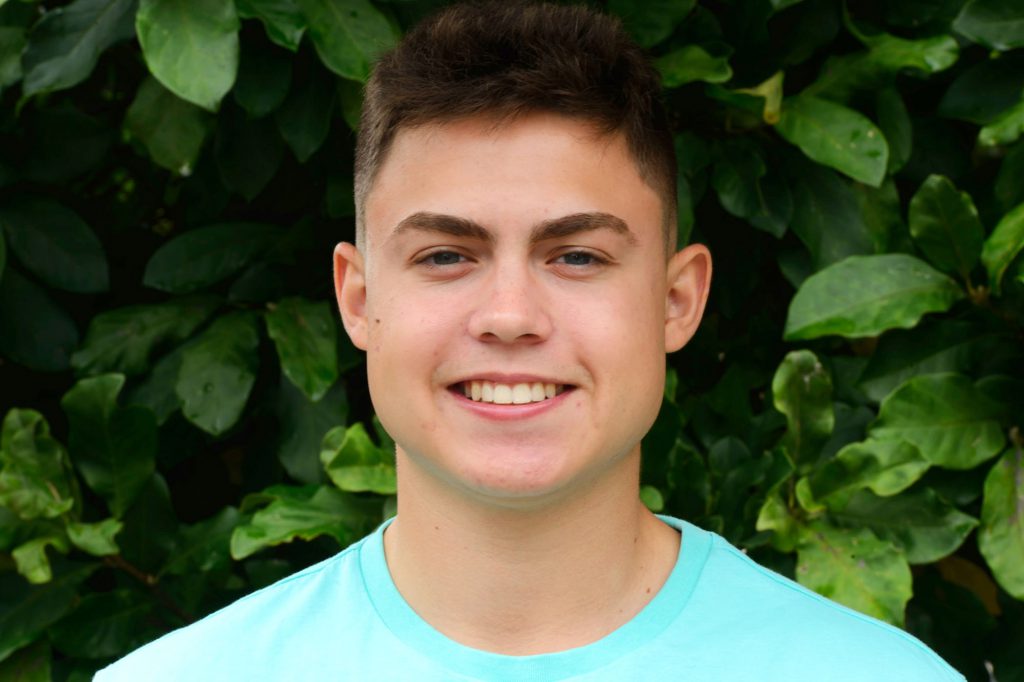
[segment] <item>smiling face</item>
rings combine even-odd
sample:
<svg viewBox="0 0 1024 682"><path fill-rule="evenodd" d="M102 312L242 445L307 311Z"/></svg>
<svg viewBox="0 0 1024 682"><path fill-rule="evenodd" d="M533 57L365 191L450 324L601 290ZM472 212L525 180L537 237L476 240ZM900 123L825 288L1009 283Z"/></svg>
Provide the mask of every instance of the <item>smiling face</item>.
<svg viewBox="0 0 1024 682"><path fill-rule="evenodd" d="M702 310L711 266L702 247L690 247L666 262L662 232L663 208L657 194L641 179L621 136L597 137L584 122L537 113L497 127L491 120L473 119L400 131L365 202L366 253L342 244L335 255L341 315L355 344L366 350L369 385L377 415L399 446L400 482L426 477L464 495L504 505L553 501L638 462L640 440L655 420L662 398L666 350L676 350L693 334Z"/></svg>

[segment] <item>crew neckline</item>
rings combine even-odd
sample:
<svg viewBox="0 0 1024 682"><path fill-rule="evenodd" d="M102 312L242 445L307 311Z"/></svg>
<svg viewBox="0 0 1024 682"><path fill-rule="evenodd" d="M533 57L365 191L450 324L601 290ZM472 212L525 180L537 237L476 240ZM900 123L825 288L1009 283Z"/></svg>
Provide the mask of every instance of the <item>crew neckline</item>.
<svg viewBox="0 0 1024 682"><path fill-rule="evenodd" d="M547 677L565 677L594 671L635 650L661 634L683 611L698 582L711 547L711 534L689 523L669 516L658 516L661 520L681 533L680 549L669 577L653 599L632 619L604 637L589 644L558 652L521 656L499 654L466 646L447 637L421 618L404 599L391 578L384 551L383 532L393 519L389 519L362 543L359 551L361 571L368 596L383 624L401 641L446 670L474 677L521 676L542 673Z"/></svg>

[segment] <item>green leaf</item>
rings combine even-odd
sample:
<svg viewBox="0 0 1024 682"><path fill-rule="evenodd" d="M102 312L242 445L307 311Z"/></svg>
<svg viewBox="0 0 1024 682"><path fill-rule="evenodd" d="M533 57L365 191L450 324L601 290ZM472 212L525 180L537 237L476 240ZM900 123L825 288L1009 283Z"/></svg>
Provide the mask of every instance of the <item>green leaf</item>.
<svg viewBox="0 0 1024 682"><path fill-rule="evenodd" d="M182 529L175 545L175 549L170 559L161 571L161 574L184 575L199 573L210 574L229 570L230 566L229 544L232 533L241 520L240 514L236 508L227 506L210 518Z"/></svg>
<svg viewBox="0 0 1024 682"><path fill-rule="evenodd" d="M332 306L326 302L314 302L298 297L289 297L269 306L269 310L265 315L268 334L274 342L284 374L314 402L319 401L338 378L337 356L337 334Z"/></svg>
<svg viewBox="0 0 1024 682"><path fill-rule="evenodd" d="M143 280L146 286L171 293L188 293L211 286L237 273L270 246L281 232L276 226L257 223L225 223L191 230L174 238L156 251L147 264Z"/></svg>
<svg viewBox="0 0 1024 682"><path fill-rule="evenodd" d="M930 175L911 200L909 210L909 227L916 244L936 267L947 272L959 273L965 281L981 253L984 231L971 195L965 192L959 192L949 179L940 175Z"/></svg>
<svg viewBox="0 0 1024 682"><path fill-rule="evenodd" d="M107 659L123 655L149 641L160 633L155 626L154 602L136 590L122 588L108 592L87 594L70 614L49 630L55 648L67 656L89 659Z"/></svg>
<svg viewBox="0 0 1024 682"><path fill-rule="evenodd" d="M22 27L6 26L0 26L0 94L7 87L16 83L22 78L22 54L27 44L26 30Z"/></svg>
<svg viewBox="0 0 1024 682"><path fill-rule="evenodd" d="M690 82L701 81L712 83L724 83L731 79L733 73L726 56L712 56L703 48L697 45L688 45L657 58L653 65L661 72L663 88L675 88Z"/></svg>
<svg viewBox="0 0 1024 682"><path fill-rule="evenodd" d="M189 344L187 342L157 360L149 374L139 383L129 389L125 396L125 403L143 406L153 412L159 425L163 425L171 415L182 406L175 389L184 351Z"/></svg>
<svg viewBox="0 0 1024 682"><path fill-rule="evenodd" d="M978 520L959 511L928 488L918 488L895 496L880 497L863 490L855 494L841 510L833 511L830 517L839 524L853 529L868 528L880 539L890 541L903 550L909 563L914 564L933 563L953 553L978 524Z"/></svg>
<svg viewBox="0 0 1024 682"><path fill-rule="evenodd" d="M999 585L1017 599L1024 599L1024 562L1020 561L1024 553L1024 447L1017 443L996 462L985 479L978 545Z"/></svg>
<svg viewBox="0 0 1024 682"><path fill-rule="evenodd" d="M342 116L346 123L352 131L358 132L363 100L363 89L360 83L344 79L337 79L337 95Z"/></svg>
<svg viewBox="0 0 1024 682"><path fill-rule="evenodd" d="M833 334L849 337L874 336L888 329L913 327L926 313L946 311L964 295L955 282L916 258L903 254L884 254L869 256L853 256L812 275L802 284L790 304L785 329L785 338L790 341L810 339Z"/></svg>
<svg viewBox="0 0 1024 682"><path fill-rule="evenodd" d="M294 52L298 47L306 27L305 19L294 0L235 0L239 15L243 18L255 18L261 21L270 40L279 45Z"/></svg>
<svg viewBox="0 0 1024 682"><path fill-rule="evenodd" d="M283 106L277 111L276 120L279 131L292 150L299 162L304 163L323 145L329 132L334 107L335 93L334 78L321 69L315 69L305 81L295 84Z"/></svg>
<svg viewBox="0 0 1024 682"><path fill-rule="evenodd" d="M99 522L91 523L72 522L68 524L67 529L68 537L73 544L80 549L95 556L106 556L116 554L120 551L114 539L123 527L123 523L115 518L109 518Z"/></svg>
<svg viewBox="0 0 1024 682"><path fill-rule="evenodd" d="M178 97L159 83L155 78L147 77L140 86L133 101L126 114L125 126L132 135L141 141L156 164L182 176L191 175L205 140L212 126L212 117L206 111Z"/></svg>
<svg viewBox="0 0 1024 682"><path fill-rule="evenodd" d="M756 522L756 531L772 531L771 542L773 547L779 551L787 553L794 551L799 542L800 530L786 503L778 492L773 492L768 495L760 509Z"/></svg>
<svg viewBox="0 0 1024 682"><path fill-rule="evenodd" d="M793 187L793 215L789 225L794 234L807 246L812 258L814 269L818 270L851 256L874 253L874 237L867 222L867 216L859 197L849 181L823 166L802 159L789 170Z"/></svg>
<svg viewBox="0 0 1024 682"><path fill-rule="evenodd" d="M670 36L674 29L693 9L697 0L609 0L608 11L621 17L627 29L641 47L650 48Z"/></svg>
<svg viewBox="0 0 1024 682"><path fill-rule="evenodd" d="M990 123L981 129L978 138L979 145L986 147L991 147L999 145L1010 145L1024 134L1024 99L1020 99L1016 105L1007 110Z"/></svg>
<svg viewBox="0 0 1024 682"><path fill-rule="evenodd" d="M990 286L997 295L1000 291L1002 279L1006 270L1016 257L1024 248L1024 202L1003 216L983 245L981 259L988 273Z"/></svg>
<svg viewBox="0 0 1024 682"><path fill-rule="evenodd" d="M723 146L712 176L712 184L724 209L736 216L747 219L751 224L779 238L784 234L793 214L793 202L788 186L778 173L765 178L767 169L759 150L754 144L732 143Z"/></svg>
<svg viewBox="0 0 1024 682"><path fill-rule="evenodd" d="M116 400L125 382L125 376L117 374L107 374L78 381L62 398L61 405L68 417L70 429L69 443L72 459L90 488L106 500L113 515L119 518L125 513L147 484L155 468L157 433L155 418L149 410L141 407L119 407Z"/></svg>
<svg viewBox="0 0 1024 682"><path fill-rule="evenodd" d="M946 372L956 372L964 374L987 373L989 360L1005 355L1015 355L1016 344L1010 335L1002 331L994 331L966 321L940 320L931 324L923 324L914 330L898 330L884 334L860 378L859 386L872 401L879 402L906 380L919 375Z"/></svg>
<svg viewBox="0 0 1024 682"><path fill-rule="evenodd" d="M1024 53L990 54L989 58L961 71L949 86L938 105L937 112L941 116L968 121L980 125L988 124L1019 101L1024 87Z"/></svg>
<svg viewBox="0 0 1024 682"><path fill-rule="evenodd" d="M6 659L11 653L32 642L49 626L62 618L71 608L77 599L78 586L96 569L94 564L87 565L64 563L55 572L54 578L45 584L26 589L24 578L14 572L6 571L0 573L0 660Z"/></svg>
<svg viewBox="0 0 1024 682"><path fill-rule="evenodd" d="M349 80L365 81L369 73L370 66L381 53L391 48L398 38L396 31L384 16L367 0L295 0L306 20L309 34L321 60L331 71Z"/></svg>
<svg viewBox="0 0 1024 682"><path fill-rule="evenodd" d="M31 645L19 650L0 664L0 679L10 682L52 682L51 655L49 644L45 639L40 639Z"/></svg>
<svg viewBox="0 0 1024 682"><path fill-rule="evenodd" d="M805 530L798 552L796 575L798 582L826 597L866 614L896 625L903 625L905 607L912 594L912 576L905 557L891 542L880 540L869 529L843 530L818 521Z"/></svg>
<svg viewBox="0 0 1024 682"><path fill-rule="evenodd" d="M973 385L967 377L957 374L945 373L914 377L903 384L882 402L878 418L869 429L869 437L880 440L905 440L916 446L924 457L936 465L952 469L970 469L998 454L1005 442L998 420L1001 410L999 405L991 401Z"/></svg>
<svg viewBox="0 0 1024 682"><path fill-rule="evenodd" d="M85 222L72 211L56 203L43 199L30 198L20 200L0 208L0 225L5 229L10 249L22 264L47 284L56 288L77 293L96 293L106 291L109 285L107 264L102 245Z"/></svg>
<svg viewBox="0 0 1024 682"><path fill-rule="evenodd" d="M772 394L775 407L786 416L787 429L781 443L790 458L797 464L813 461L833 431L835 421L832 403L832 377L812 352L805 350L788 352L777 370L772 381Z"/></svg>
<svg viewBox="0 0 1024 682"><path fill-rule="evenodd" d="M997 200L999 208L1005 213L1015 206L1024 202L1024 183L1019 182L1020 177L1024 177L1024 139L1010 148L1002 162L994 186L994 194Z"/></svg>
<svg viewBox="0 0 1024 682"><path fill-rule="evenodd" d="M259 362L258 353L259 337L256 318L252 313L238 312L220 317L184 351L175 389L181 401L184 416L195 425L215 436L223 434L235 424L241 415L255 380Z"/></svg>
<svg viewBox="0 0 1024 682"><path fill-rule="evenodd" d="M889 174L895 173L902 168L910 157L912 149L913 133L910 117L902 98L896 88L887 88L878 92L876 96L876 111L878 124L885 137L890 151L887 168Z"/></svg>
<svg viewBox="0 0 1024 682"><path fill-rule="evenodd" d="M953 26L956 31L976 42L997 50L1008 50L1019 47L1024 47L1024 7L1014 0L969 0L955 20Z"/></svg>
<svg viewBox="0 0 1024 682"><path fill-rule="evenodd" d="M868 92L890 86L902 72L923 77L947 69L957 61L959 54L958 44L952 36L939 35L917 40L909 40L884 33L878 33L873 35L860 34L869 50L855 53L833 56L827 60L818 79L806 89L806 94L843 102L849 101L859 92Z"/></svg>
<svg viewBox="0 0 1024 682"><path fill-rule="evenodd" d="M32 410L11 409L4 418L0 440L0 506L12 512L22 519L55 518L73 509L77 493L69 459L63 446L50 435L49 426L42 415Z"/></svg>
<svg viewBox="0 0 1024 682"><path fill-rule="evenodd" d="M46 292L8 266L0 283L0 351L10 359L31 369L44 372L62 371L68 368L72 352L78 344L79 338L77 329L69 315L50 298Z"/></svg>
<svg viewBox="0 0 1024 682"><path fill-rule="evenodd" d="M253 49L242 52L238 76L233 92L234 100L253 118L261 118L273 112L281 105L288 93L292 79L292 67L289 55L273 49L257 50Z"/></svg>
<svg viewBox="0 0 1024 682"><path fill-rule="evenodd" d="M362 492L367 491L385 495L394 494L396 490L394 455L392 450L376 446L370 439L361 422L348 427L340 426L333 429L324 436L320 457L328 475L332 481L339 489L349 492Z"/></svg>
<svg viewBox="0 0 1024 682"><path fill-rule="evenodd" d="M151 574L156 574L174 550L179 530L179 524L170 500L170 493L166 483L160 473L155 473L146 484L142 493L124 517L124 527L118 537L122 557L129 563L139 569Z"/></svg>
<svg viewBox="0 0 1024 682"><path fill-rule="evenodd" d="M869 119L854 110L832 102L805 95L787 99L783 104L780 120L776 128L782 137L799 148L810 158L817 162L836 169L854 179L876 187L880 185L885 177L889 151L884 135Z"/></svg>
<svg viewBox="0 0 1024 682"><path fill-rule="evenodd" d="M920 479L930 466L930 462L924 458L915 446L905 441L886 441L868 440L849 444L842 448L836 455L811 474L808 480L815 499L827 503L829 497L845 492L867 488L882 497L898 494Z"/></svg>
<svg viewBox="0 0 1024 682"><path fill-rule="evenodd" d="M50 582L53 576L49 560L45 549L49 546L66 555L69 549L67 540L59 535L52 535L33 539L22 544L12 550L12 555L19 573L30 583L34 585L40 585Z"/></svg>
<svg viewBox="0 0 1024 682"><path fill-rule="evenodd" d="M639 495L641 501L649 510L655 513L661 513L664 509L665 503L663 495L656 487L649 485L645 485L640 488Z"/></svg>
<svg viewBox="0 0 1024 682"><path fill-rule="evenodd" d="M327 480L319 458L320 448L325 434L333 428L344 424L349 410L345 386L339 381L315 404L289 381L282 380L279 389L276 410L280 426L280 438L277 449L277 456L288 475L302 483L319 483Z"/></svg>
<svg viewBox="0 0 1024 682"><path fill-rule="evenodd" d="M72 355L71 364L78 373L90 375L114 371L132 376L145 372L149 367L152 355L164 347L176 345L188 337L213 314L220 304L220 299L208 296L189 296L151 305L137 305L105 311L93 318L81 347Z"/></svg>
<svg viewBox="0 0 1024 682"><path fill-rule="evenodd" d="M101 53L116 42L133 37L134 0L77 0L65 6L46 11L29 35L29 45L23 56L24 83L23 90L26 96L69 88L85 80L93 70Z"/></svg>
<svg viewBox="0 0 1024 682"><path fill-rule="evenodd" d="M359 538L367 528L369 506L367 502L329 486L308 486L297 488L275 486L255 496L256 502L270 502L267 506L257 511L249 522L236 527L230 541L231 556L237 561L245 558L264 548L298 540L311 540L324 534L332 537L344 546Z"/></svg>
<svg viewBox="0 0 1024 682"><path fill-rule="evenodd" d="M216 111L222 98L231 88L235 80L238 66L239 43L238 36L240 25L233 0L141 0L136 19L136 29L146 63L153 76L178 97L211 111Z"/></svg>

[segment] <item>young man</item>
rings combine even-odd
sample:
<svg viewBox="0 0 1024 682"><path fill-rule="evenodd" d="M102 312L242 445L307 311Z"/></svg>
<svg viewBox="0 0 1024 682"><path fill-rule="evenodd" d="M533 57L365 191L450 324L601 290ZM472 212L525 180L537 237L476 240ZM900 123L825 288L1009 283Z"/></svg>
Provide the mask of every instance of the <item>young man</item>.
<svg viewBox="0 0 1024 682"><path fill-rule="evenodd" d="M666 121L657 101L659 78L615 21L579 7L486 5L453 7L417 28L379 64L367 87L356 167L358 246L340 244L334 256L340 314L355 345L366 350L370 389L377 414L397 443L398 513L390 523L337 556L255 594L126 658L101 675L102 680L348 679L361 680L953 680L961 678L919 642L903 633L829 602L756 565L720 538L681 521L653 516L638 500L641 439L657 415L663 391L665 354L685 346L699 324L709 288L711 255L699 244L675 252L675 161Z"/></svg>

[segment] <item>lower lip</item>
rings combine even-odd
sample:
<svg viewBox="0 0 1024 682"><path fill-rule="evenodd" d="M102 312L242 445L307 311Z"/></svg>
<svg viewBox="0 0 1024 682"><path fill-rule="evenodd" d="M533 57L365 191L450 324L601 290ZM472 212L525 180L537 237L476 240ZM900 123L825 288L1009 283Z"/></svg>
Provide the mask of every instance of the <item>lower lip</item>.
<svg viewBox="0 0 1024 682"><path fill-rule="evenodd" d="M567 399L576 389L570 388L552 398L546 399L542 401L523 404L498 404L474 401L457 390L449 390L449 392L460 406L484 418L497 421L505 421L526 419L540 415L555 408Z"/></svg>

